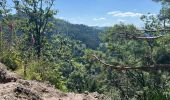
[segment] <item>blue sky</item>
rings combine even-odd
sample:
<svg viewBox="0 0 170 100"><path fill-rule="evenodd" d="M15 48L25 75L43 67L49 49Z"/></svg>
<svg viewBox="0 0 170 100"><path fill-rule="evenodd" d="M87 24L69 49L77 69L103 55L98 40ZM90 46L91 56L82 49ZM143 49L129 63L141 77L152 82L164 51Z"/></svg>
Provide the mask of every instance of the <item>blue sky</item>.
<svg viewBox="0 0 170 100"><path fill-rule="evenodd" d="M142 22L140 21L140 17L142 14L146 14L149 12L153 14L158 14L161 7L162 6L158 3L156 3L151 0L56 0L55 4L55 8L60 11L59 12L56 16L58 18L60 18L68 21L72 23L79 24L83 24L91 26L111 26L117 23L123 22L127 24L131 24L132 23L136 25L137 26L142 26Z"/></svg>
<svg viewBox="0 0 170 100"><path fill-rule="evenodd" d="M160 3L156 3L151 0L55 0L54 8L58 10L59 11L57 15L55 16L58 18L60 18L75 24L84 24L90 26L111 26L118 23L122 22L128 24L133 24L139 27L140 27L144 24L143 23L140 19L140 16L144 14L146 15L149 12L153 14L158 14L161 7ZM12 5L11 0L6 0L8 1L10 6Z"/></svg>

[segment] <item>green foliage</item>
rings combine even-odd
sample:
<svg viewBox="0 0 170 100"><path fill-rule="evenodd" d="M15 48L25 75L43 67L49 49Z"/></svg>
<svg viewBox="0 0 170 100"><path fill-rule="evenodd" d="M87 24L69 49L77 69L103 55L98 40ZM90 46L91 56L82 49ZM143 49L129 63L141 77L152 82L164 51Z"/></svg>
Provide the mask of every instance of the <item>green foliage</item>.
<svg viewBox="0 0 170 100"><path fill-rule="evenodd" d="M29 63L28 62L27 71L27 75L26 79L33 80L43 81L47 81L54 85L55 85L55 87L61 90L66 91L67 91L67 89L65 85L65 82L62 76L61 77L61 73L58 70L58 69L55 64L42 61L43 60L39 60L37 61L33 61Z"/></svg>
<svg viewBox="0 0 170 100"><path fill-rule="evenodd" d="M15 2L15 8L18 12L14 15L11 15L9 9L3 9L1 4L0 14L7 14L8 16L3 18L1 22L4 27L0 35L0 55L1 53L0 61L7 65L9 69L14 70L21 74L25 79L43 81L47 81L54 85L59 89L65 91L77 92L82 93L86 91L103 93L109 96L114 100L119 100L123 99L128 100L152 100L150 99L159 100L166 100L170 99L170 81L169 72L158 70L151 70L146 72L139 70L114 70L114 67L144 67L156 64L170 64L170 43L169 45L170 37L169 32L141 32L133 25L126 25L122 23L114 25L115 26L109 28L104 32L100 34L100 41L99 38L99 33L103 32L93 27L88 27L84 25L76 25L60 20L53 18L53 16L56 12L50 9L44 9L52 6L53 4L46 0L19 0L19 2ZM152 30L157 30L168 27L169 23L169 6L166 1L160 0L156 1L163 1L165 4L158 17L149 14L140 18L144 21L145 29ZM149 36L153 36L164 35L160 38L152 40L147 39L143 40L139 40L134 36L141 36L146 37ZM8 24L15 21L15 29L12 31L8 29ZM109 67L101 62L107 63L113 65ZM94 56L95 54L101 61L97 60ZM49 4L42 7L41 4ZM45 19L45 22L41 21ZM166 20L166 22L161 22Z"/></svg>
<svg viewBox="0 0 170 100"><path fill-rule="evenodd" d="M159 19L159 18L154 15L153 15L149 13L147 14L149 15L145 15L141 16L141 20L143 21L145 25L145 29L152 30L158 29L157 30L162 28L162 24Z"/></svg>
<svg viewBox="0 0 170 100"><path fill-rule="evenodd" d="M109 59L102 57L100 58L104 58L109 64L115 65L115 67L123 66L136 67L142 67L154 64L169 64L169 44L167 41L169 40L169 36L167 33L155 32L146 33L138 32L136 28L132 25L128 25L120 24L119 25L115 25L103 34L101 37L104 43L102 45L102 49L100 47L99 50L102 50L107 53L106 54L106 55ZM108 68L106 73L104 73L106 80L100 81L101 82L105 83L102 88L105 92L109 89L114 88L118 89L120 92L121 98L126 99L138 99L151 100L149 99L159 100L160 98L164 100L168 100L169 99L169 95L165 94L163 94L168 92L169 91L165 89L170 87L166 87L167 83L163 80L161 75L169 76L163 72L155 71L149 71L149 73L147 73L140 71L135 71L131 70L119 72L120 71L113 70L109 69ZM146 29L159 29L162 27L159 21L153 17L154 16L150 17L143 16L142 20L145 22ZM152 36L167 34L162 38L157 39L152 41L131 39L127 37L127 33L128 35L137 36L145 36L145 34L148 34ZM115 64L116 61L119 64Z"/></svg>
<svg viewBox="0 0 170 100"><path fill-rule="evenodd" d="M14 51L12 52L7 52L1 57L0 61L5 64L8 68L9 69L14 71L15 70L22 67L22 61L18 53L19 52Z"/></svg>
<svg viewBox="0 0 170 100"><path fill-rule="evenodd" d="M47 0L49 1L43 0L32 0L34 1L28 0L18 0L18 3L14 2L17 13L22 15L26 17L28 20L29 21L25 21L25 23L29 29L30 40L32 40L32 44L34 47L37 53L37 57L39 58L43 55L41 55L44 43L44 41L45 35L43 35L46 31L49 21L50 18L53 18L53 14L54 16L56 13L56 11L51 9L54 3L54 0Z"/></svg>
<svg viewBox="0 0 170 100"><path fill-rule="evenodd" d="M68 36L72 38L72 39L76 39L77 40L82 41L83 44L86 44L87 47L92 49L96 49L98 46L100 42L98 34L103 31L100 30L92 27L85 26L87 25L72 24L63 20L57 19L53 19L52 22L56 27L54 27L52 28L53 32L48 35L58 33L67 35Z"/></svg>

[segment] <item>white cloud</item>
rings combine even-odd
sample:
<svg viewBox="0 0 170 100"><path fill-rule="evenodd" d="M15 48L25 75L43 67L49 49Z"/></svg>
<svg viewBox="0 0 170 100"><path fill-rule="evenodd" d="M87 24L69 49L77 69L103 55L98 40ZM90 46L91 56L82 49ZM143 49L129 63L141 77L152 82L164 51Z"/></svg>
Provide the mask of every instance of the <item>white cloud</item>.
<svg viewBox="0 0 170 100"><path fill-rule="evenodd" d="M152 14L150 13L147 15L152 16L157 16L157 14Z"/></svg>
<svg viewBox="0 0 170 100"><path fill-rule="evenodd" d="M57 15L56 18L62 19L66 19L64 17L60 16L58 17Z"/></svg>
<svg viewBox="0 0 170 100"><path fill-rule="evenodd" d="M117 22L126 22L126 20L122 19L117 19Z"/></svg>
<svg viewBox="0 0 170 100"><path fill-rule="evenodd" d="M107 18L102 17L100 18L93 18L94 22L95 21L105 20Z"/></svg>
<svg viewBox="0 0 170 100"><path fill-rule="evenodd" d="M106 13L109 15L112 15L114 17L139 17L143 15L142 13L128 12L114 11Z"/></svg>

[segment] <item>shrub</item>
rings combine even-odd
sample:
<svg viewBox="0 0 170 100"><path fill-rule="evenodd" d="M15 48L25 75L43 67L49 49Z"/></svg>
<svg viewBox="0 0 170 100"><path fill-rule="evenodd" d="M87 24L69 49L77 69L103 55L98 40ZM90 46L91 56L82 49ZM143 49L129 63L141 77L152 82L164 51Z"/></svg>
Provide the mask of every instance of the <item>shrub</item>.
<svg viewBox="0 0 170 100"><path fill-rule="evenodd" d="M7 68L14 71L15 70L20 66L22 66L22 60L20 58L18 53L16 52L10 52L12 53L9 52L7 53L6 53L2 56L1 61L3 63L7 66Z"/></svg>

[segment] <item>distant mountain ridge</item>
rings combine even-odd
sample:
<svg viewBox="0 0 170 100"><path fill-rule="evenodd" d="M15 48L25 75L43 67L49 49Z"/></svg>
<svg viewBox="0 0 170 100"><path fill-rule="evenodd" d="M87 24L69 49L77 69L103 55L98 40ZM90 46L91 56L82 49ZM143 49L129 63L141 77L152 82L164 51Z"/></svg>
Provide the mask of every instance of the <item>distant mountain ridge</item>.
<svg viewBox="0 0 170 100"><path fill-rule="evenodd" d="M102 31L101 29L98 29L94 27L90 27L82 24L72 24L66 21L59 19L53 19L52 21L55 26L55 28L53 30L52 34L54 34L61 33L69 36L73 38L74 39L82 41L83 44L87 44L85 45L89 48L96 49L99 45L100 41L99 37L99 33L103 32Z"/></svg>
<svg viewBox="0 0 170 100"><path fill-rule="evenodd" d="M93 49L96 49L99 45L100 44L99 33L104 32L102 31L106 28L104 27L91 27L86 25L80 24L73 24L67 21L60 19L56 18L52 18L51 20L50 18L50 23L51 21L54 25L54 27L50 27L49 29L53 31L49 33L47 33L47 36L52 36L52 35L60 33L60 34L64 34L72 38L73 39L81 41L84 44L86 44L86 47ZM17 17L21 19L21 18L25 18L27 16L23 15L19 15L15 14L12 16L13 18ZM0 16L0 20L2 20L2 16ZM19 33L17 34L21 34L23 33Z"/></svg>
<svg viewBox="0 0 170 100"><path fill-rule="evenodd" d="M93 26L93 28L103 31L107 30L109 27L105 26L105 27Z"/></svg>

